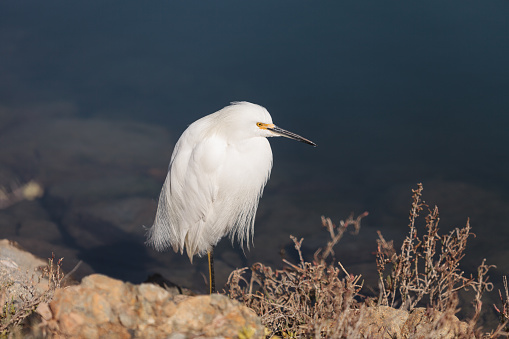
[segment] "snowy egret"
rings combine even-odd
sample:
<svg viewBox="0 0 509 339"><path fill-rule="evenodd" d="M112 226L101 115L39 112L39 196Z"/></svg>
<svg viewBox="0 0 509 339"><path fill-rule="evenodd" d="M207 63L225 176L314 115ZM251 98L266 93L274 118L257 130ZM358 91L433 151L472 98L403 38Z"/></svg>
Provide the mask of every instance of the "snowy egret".
<svg viewBox="0 0 509 339"><path fill-rule="evenodd" d="M283 136L315 146L316 144L298 135L280 128L273 124L270 114L264 107L247 102L233 102L232 104L191 124L183 133L174 147L166 178L161 191L154 223L149 230L147 243L160 251L171 247L182 254L185 248L191 262L194 255L208 254L209 262L209 281L211 294L215 291L214 283L212 250L222 237L229 235L232 241L236 239L243 245L252 241L254 230L254 220L259 200L272 169L272 152L267 137Z"/></svg>

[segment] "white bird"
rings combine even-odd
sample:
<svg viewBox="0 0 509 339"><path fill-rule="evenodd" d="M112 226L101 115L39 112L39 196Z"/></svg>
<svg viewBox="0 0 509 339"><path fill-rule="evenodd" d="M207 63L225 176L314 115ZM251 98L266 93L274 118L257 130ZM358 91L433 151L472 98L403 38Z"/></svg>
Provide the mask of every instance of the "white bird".
<svg viewBox="0 0 509 339"><path fill-rule="evenodd" d="M214 293L212 250L222 237L229 235L232 241L236 239L242 245L251 243L254 232L254 221L258 203L272 168L272 152L267 137L283 136L315 146L316 144L300 136L275 126L269 113L264 107L247 102L236 102L191 124L183 133L174 147L166 178L161 191L154 223L149 230L147 243L160 251L172 247L175 252L183 253L185 248L191 262L194 255L209 254L209 284Z"/></svg>

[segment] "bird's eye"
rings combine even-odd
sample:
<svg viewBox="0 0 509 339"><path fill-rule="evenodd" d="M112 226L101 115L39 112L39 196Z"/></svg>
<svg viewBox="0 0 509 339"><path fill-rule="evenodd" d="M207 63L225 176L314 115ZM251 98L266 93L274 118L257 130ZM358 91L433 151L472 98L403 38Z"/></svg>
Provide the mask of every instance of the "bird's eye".
<svg viewBox="0 0 509 339"><path fill-rule="evenodd" d="M263 123L259 122L256 124L258 127L262 127L263 125Z"/></svg>

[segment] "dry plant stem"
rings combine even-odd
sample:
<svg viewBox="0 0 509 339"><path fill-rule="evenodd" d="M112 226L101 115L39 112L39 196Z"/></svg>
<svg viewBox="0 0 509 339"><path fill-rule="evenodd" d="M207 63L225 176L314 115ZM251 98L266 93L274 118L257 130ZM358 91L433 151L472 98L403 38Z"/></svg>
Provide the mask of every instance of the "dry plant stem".
<svg viewBox="0 0 509 339"><path fill-rule="evenodd" d="M321 218L323 227L325 227L329 233L330 239L326 245L325 250L319 249L315 254L315 261L317 260L322 261L329 257L330 254L334 255L333 247L340 241L349 226L353 226L352 234L356 235L359 233L361 220L369 214L368 212L364 212L356 218L354 220L354 216L352 213L346 221L341 220L338 228L331 219L323 216ZM323 252L320 256L320 254L323 250Z"/></svg>
<svg viewBox="0 0 509 339"><path fill-rule="evenodd" d="M300 240L296 240L298 239L292 235L290 237L292 241L293 241L295 245L295 249L296 249L299 255L300 264L303 264L304 262L302 255L301 249L302 245L302 243L304 239L302 237Z"/></svg>
<svg viewBox="0 0 509 339"><path fill-rule="evenodd" d="M468 219L465 228L457 228L446 235L440 235L438 226L440 218L437 206L431 209L421 200L423 190L422 185L418 183L418 188L413 191L413 200L409 220L409 234L403 242L400 255L394 250L392 242L387 242L379 232L377 259L380 291L379 304L395 307L399 303L403 308L411 310L427 297L426 304L441 311L449 309L451 300L459 290L472 288L476 292L475 301L476 316L478 316L481 308L481 295L486 290L490 290L494 287L488 280L487 272L492 266L486 265L484 260L479 267L477 279L473 276L467 277L459 268L460 262L464 255L468 239L472 234ZM428 208L428 213L425 218L425 235L419 237L416 225L416 221L420 213L424 208ZM392 266L387 275L384 279L389 262Z"/></svg>
<svg viewBox="0 0 509 339"><path fill-rule="evenodd" d="M500 324L497 330L501 334L499 335L504 335L509 336L509 291L507 279L507 276L504 276L503 278L504 292L504 296L499 289L499 295L502 305L500 310L495 304L493 305L495 310L498 314Z"/></svg>
<svg viewBox="0 0 509 339"><path fill-rule="evenodd" d="M64 275L61 269L63 257L55 263L55 257L52 252L52 256L48 261L48 265L42 269L42 275L37 278L32 277L31 281L22 282L22 287L26 294L18 296L21 302L16 304L11 304L11 308L15 311L8 317L2 317L0 324L0 333L7 333L17 326L34 311L41 302L47 302L51 300L56 289L61 287L61 283L64 277ZM44 276L48 278L48 284L46 290L41 293L36 291L36 286ZM2 306L4 309L9 302Z"/></svg>
<svg viewBox="0 0 509 339"><path fill-rule="evenodd" d="M71 271L67 272L62 279L61 282L62 283L68 279L76 272L83 262L84 261L80 260L78 262ZM60 259L61 260L64 258Z"/></svg>
<svg viewBox="0 0 509 339"><path fill-rule="evenodd" d="M315 252L315 260L311 263L304 259L301 249L303 239L291 238L298 253L299 263L295 264L286 260L282 260L287 266L282 270L275 270L260 263L256 263L251 269L252 274L249 282L244 278L245 268L232 272L228 280L229 292L230 297L240 300L253 309L260 315L263 324L269 328L274 334L298 337L323 336L340 333L345 328L356 328L344 325L358 320L359 314L352 311L362 306L355 300L361 288L360 276L351 276L338 261L338 266L326 263L325 259L333 253L332 248L340 239L348 227L352 226L358 230L363 215L355 219L351 217L337 227L328 218L322 218L323 223L331 237L325 249Z"/></svg>
<svg viewBox="0 0 509 339"><path fill-rule="evenodd" d="M477 271L477 276L467 276L460 268L460 262L464 255L468 238L473 236L468 219L465 227L456 229L444 235L439 232L439 213L437 207L430 208L422 199L423 185L419 184L413 192L409 221L409 232L400 249L396 251L393 241L388 241L378 232L376 259L379 281L380 293L377 302L378 306L399 307L410 310L422 305L429 307L425 315L431 321L425 324L426 338L435 338L443 335L444 328L454 332L458 338L494 338L505 333L509 312L509 292L505 281L505 297L500 293L503 306L500 310L495 306L503 322L495 332L483 334L476 328L482 309L481 299L483 292L491 290L493 286L488 279L488 271L492 267L483 260ZM361 333L362 325L371 324L372 320L367 315L376 302L369 298L365 299L359 294L362 286L359 275L350 275L339 261L330 260L334 255L333 248L343 236L349 226L357 233L365 213L356 218L352 216L336 225L328 218L322 217L322 223L330 237L326 245L316 251L312 262L306 262L301 250L303 240L291 237L298 253L299 263L294 263L284 260L285 266L284 270L275 270L260 263L252 265L250 278L244 278L247 268L233 271L228 281L230 297L242 301L260 316L264 325L274 334L288 338L340 338L377 337L381 335L399 335L391 332ZM458 293L461 289L474 291L473 304L476 313L466 326L459 325L455 316L458 310ZM420 215L426 210L424 231L419 234L421 220Z"/></svg>

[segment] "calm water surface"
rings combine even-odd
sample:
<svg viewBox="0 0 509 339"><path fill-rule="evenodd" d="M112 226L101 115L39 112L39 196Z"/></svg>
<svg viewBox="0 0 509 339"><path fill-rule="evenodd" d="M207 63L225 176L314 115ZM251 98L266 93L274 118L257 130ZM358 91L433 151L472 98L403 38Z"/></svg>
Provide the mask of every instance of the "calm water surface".
<svg viewBox="0 0 509 339"><path fill-rule="evenodd" d="M48 193L41 201L22 204L3 211L2 236L13 238L43 257L52 251L64 253L70 269L81 259L86 263L76 275L100 272L136 282L143 281L148 273L159 272L179 283L206 290L201 274L207 270L204 259L192 267L186 259L172 253L158 254L143 247L143 225L151 225L155 204L174 143L189 123L226 105L231 101L246 100L266 106L276 124L317 142L317 148L281 139L271 139L275 161L272 176L261 201L256 226L254 248L245 252L223 240L217 250L219 283L224 283L231 269L261 261L278 265L280 248L285 248L291 257L290 234L305 238L306 254L311 254L327 238L320 225L320 215L331 216L336 222L352 213L370 212L358 237L344 238L336 254L351 270L373 278L376 229L399 241L405 236L412 187L423 181L426 201L441 207L443 230L464 225L468 216L477 235L464 264L469 271L485 257L500 266L493 277L508 273L509 161L508 141L509 112L509 1L428 1L419 3L363 1L347 2L268 1L246 2L232 1L150 2L82 1L1 1L0 6L0 135L4 163L0 165L2 185L35 178L44 184ZM22 231L30 225L41 233Z"/></svg>

